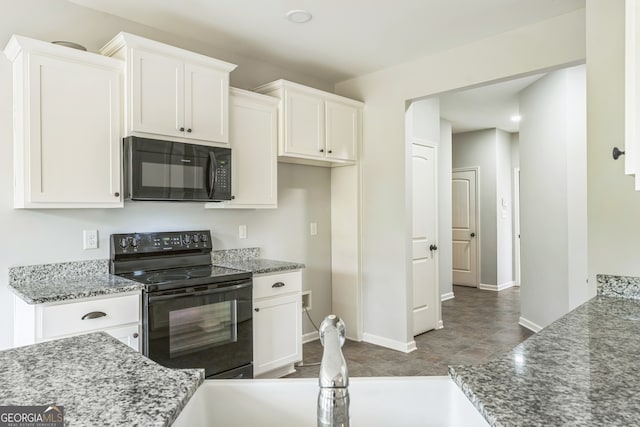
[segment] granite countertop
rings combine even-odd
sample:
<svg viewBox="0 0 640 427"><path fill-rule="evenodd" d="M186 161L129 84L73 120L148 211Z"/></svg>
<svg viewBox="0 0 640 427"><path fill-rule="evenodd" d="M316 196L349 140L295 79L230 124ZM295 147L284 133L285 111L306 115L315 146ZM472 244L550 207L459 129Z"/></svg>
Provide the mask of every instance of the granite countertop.
<svg viewBox="0 0 640 427"><path fill-rule="evenodd" d="M449 374L485 418L491 426L563 426L568 425L591 426L619 426L638 425L640 413L640 301L606 296L600 294L542 330L499 358L484 365L449 367Z"/></svg>
<svg viewBox="0 0 640 427"><path fill-rule="evenodd" d="M259 248L245 248L243 249L236 249L216 251L213 254L213 264L219 266L234 269L252 272L254 274L264 274L305 268L305 264L294 262L289 262L260 258L260 252Z"/></svg>
<svg viewBox="0 0 640 427"><path fill-rule="evenodd" d="M168 426L172 424L204 379L204 371L200 369L177 370L163 367L136 352L106 333L94 333L12 349L0 352L0 405L56 405L65 407L65 425L121 426L132 425L157 426Z"/></svg>
<svg viewBox="0 0 640 427"><path fill-rule="evenodd" d="M300 263L272 260L261 258L249 258L247 259L242 259L215 264L223 267L252 272L254 274L261 274L272 273L305 268L305 264Z"/></svg>
<svg viewBox="0 0 640 427"><path fill-rule="evenodd" d="M122 278L108 273L108 260L94 260L74 262L15 267L9 269L9 286L11 290L28 304L36 304L60 301L141 290L143 285L137 282Z"/></svg>

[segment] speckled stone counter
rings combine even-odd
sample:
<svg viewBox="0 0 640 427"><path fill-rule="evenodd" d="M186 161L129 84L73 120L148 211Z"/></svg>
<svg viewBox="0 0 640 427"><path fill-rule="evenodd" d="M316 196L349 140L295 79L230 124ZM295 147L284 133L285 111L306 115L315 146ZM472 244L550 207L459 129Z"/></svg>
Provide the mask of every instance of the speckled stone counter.
<svg viewBox="0 0 640 427"><path fill-rule="evenodd" d="M482 365L449 367L449 374L485 418L491 426L623 426L640 425L640 321L640 301L602 296L597 296L537 333L498 359Z"/></svg>
<svg viewBox="0 0 640 427"><path fill-rule="evenodd" d="M179 370L165 368L146 358L105 333L94 333L17 348L0 352L0 405L42 405L57 404L65 407L65 424L73 426L170 426L204 379L204 371L199 369Z"/></svg>
<svg viewBox="0 0 640 427"><path fill-rule="evenodd" d="M282 261L259 258L260 254L259 248L247 248L243 249L238 249L214 251L213 256L213 264L223 267L252 272L254 274L264 274L305 268L305 264L299 263Z"/></svg>
<svg viewBox="0 0 640 427"><path fill-rule="evenodd" d="M143 285L133 281L108 274L108 260L92 260L73 262L15 267L9 268L9 286L12 291L27 303L32 304L71 300L81 298L141 290Z"/></svg>

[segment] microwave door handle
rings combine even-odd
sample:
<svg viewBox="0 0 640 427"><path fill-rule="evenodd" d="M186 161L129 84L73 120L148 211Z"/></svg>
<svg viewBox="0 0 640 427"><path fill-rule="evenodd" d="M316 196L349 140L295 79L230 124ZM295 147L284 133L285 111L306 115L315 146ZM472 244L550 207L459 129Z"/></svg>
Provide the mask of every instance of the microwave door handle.
<svg viewBox="0 0 640 427"><path fill-rule="evenodd" d="M211 200L215 192L217 162L215 154L212 150L209 153L209 158L208 181L208 196Z"/></svg>

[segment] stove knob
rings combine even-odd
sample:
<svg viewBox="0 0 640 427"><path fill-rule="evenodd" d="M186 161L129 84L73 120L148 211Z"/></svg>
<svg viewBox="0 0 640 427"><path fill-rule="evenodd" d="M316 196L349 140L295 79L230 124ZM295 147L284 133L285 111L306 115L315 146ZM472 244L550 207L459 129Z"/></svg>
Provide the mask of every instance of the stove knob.
<svg viewBox="0 0 640 427"><path fill-rule="evenodd" d="M124 237L122 237L119 242L119 244L122 249L126 249L128 247L129 243L129 242L128 238Z"/></svg>
<svg viewBox="0 0 640 427"><path fill-rule="evenodd" d="M206 234L204 234L200 236L200 240L203 242L207 242L208 238Z"/></svg>
<svg viewBox="0 0 640 427"><path fill-rule="evenodd" d="M183 242L186 246L187 245L191 242L191 236L187 234L186 233L183 237Z"/></svg>
<svg viewBox="0 0 640 427"><path fill-rule="evenodd" d="M130 244L133 248L136 248L137 247L139 242L138 241L136 238L132 238Z"/></svg>
<svg viewBox="0 0 640 427"><path fill-rule="evenodd" d="M198 234L194 234L192 238L193 243L198 243L199 241L199 236Z"/></svg>

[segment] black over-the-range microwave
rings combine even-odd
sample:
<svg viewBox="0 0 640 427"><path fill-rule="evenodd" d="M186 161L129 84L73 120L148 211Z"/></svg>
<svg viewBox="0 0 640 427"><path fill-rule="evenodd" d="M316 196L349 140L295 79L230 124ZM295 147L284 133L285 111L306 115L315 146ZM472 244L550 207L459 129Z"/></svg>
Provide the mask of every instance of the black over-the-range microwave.
<svg viewBox="0 0 640 427"><path fill-rule="evenodd" d="M231 200L231 149L129 136L124 139L124 182L125 198L132 200L168 201L216 201Z"/></svg>

